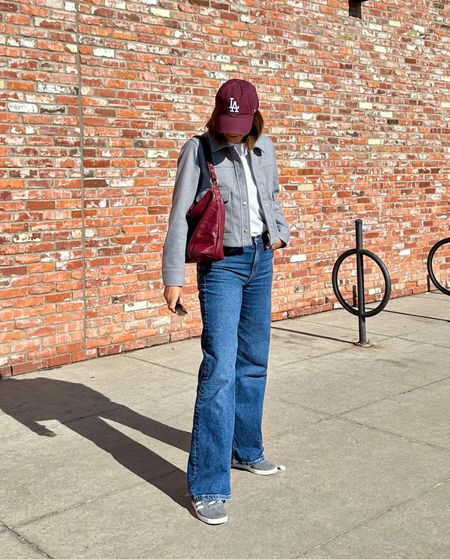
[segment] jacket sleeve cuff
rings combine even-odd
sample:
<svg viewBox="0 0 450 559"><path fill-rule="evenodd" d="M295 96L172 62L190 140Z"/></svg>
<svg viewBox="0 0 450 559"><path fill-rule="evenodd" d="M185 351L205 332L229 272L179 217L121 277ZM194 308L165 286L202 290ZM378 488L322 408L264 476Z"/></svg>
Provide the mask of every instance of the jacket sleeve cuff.
<svg viewBox="0 0 450 559"><path fill-rule="evenodd" d="M282 229L280 230L279 228L279 239L283 242L283 246L280 248L282 248L286 247L288 243L290 238L290 234L289 231L286 231Z"/></svg>
<svg viewBox="0 0 450 559"><path fill-rule="evenodd" d="M182 287L184 284L184 269L174 268L168 268L170 269L165 268L162 273L163 279L163 284L166 286L178 286Z"/></svg>

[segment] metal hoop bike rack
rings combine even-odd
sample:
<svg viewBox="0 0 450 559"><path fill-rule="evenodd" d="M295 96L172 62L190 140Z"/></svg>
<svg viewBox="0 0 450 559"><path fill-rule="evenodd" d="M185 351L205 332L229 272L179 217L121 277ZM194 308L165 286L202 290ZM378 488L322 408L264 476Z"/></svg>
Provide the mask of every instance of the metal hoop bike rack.
<svg viewBox="0 0 450 559"><path fill-rule="evenodd" d="M389 273L384 263L377 255L370 251L363 248L363 237L362 230L363 222L360 218L355 221L356 237L356 248L348 250L339 256L333 268L332 277L332 283L334 292L340 304L349 312L359 317L359 342L355 345L364 346L369 346L366 334L366 318L374 316L382 311L386 306L390 298L391 290L391 281ZM364 274L363 255L371 258L380 268L384 278L385 286L384 295L378 306L374 309L366 311L365 306L364 281ZM339 289L338 276L339 269L345 259L356 254L357 266L357 309L347 303L343 297Z"/></svg>
<svg viewBox="0 0 450 559"><path fill-rule="evenodd" d="M450 237L442 239L435 244L431 249L428 256L427 261L427 268L429 277L438 290L447 295L450 295L450 290L443 286L437 279L434 273L433 268L433 259L438 249L442 246L450 242Z"/></svg>

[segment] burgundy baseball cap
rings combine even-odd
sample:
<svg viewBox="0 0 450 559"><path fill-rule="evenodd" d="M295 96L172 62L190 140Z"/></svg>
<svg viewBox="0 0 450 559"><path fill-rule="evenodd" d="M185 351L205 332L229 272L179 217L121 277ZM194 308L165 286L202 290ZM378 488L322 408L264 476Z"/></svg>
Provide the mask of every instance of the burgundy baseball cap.
<svg viewBox="0 0 450 559"><path fill-rule="evenodd" d="M248 81L237 79L233 79L224 83L217 92L215 102L218 115L216 123L217 131L221 133L234 133L245 134L249 133L252 127L254 116L259 107L259 101L255 87Z"/></svg>

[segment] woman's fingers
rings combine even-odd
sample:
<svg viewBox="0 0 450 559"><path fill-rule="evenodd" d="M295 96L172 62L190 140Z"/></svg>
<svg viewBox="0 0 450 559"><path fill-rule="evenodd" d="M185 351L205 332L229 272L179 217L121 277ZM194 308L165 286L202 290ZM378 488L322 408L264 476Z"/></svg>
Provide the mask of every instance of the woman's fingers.
<svg viewBox="0 0 450 559"><path fill-rule="evenodd" d="M271 245L271 248L274 250L281 248L283 246L283 242L279 238L276 242Z"/></svg>
<svg viewBox="0 0 450 559"><path fill-rule="evenodd" d="M181 301L181 296L182 288L178 286L166 286L164 292L164 297L166 301L168 307L171 312L176 313L176 308L175 310L176 305L179 300Z"/></svg>

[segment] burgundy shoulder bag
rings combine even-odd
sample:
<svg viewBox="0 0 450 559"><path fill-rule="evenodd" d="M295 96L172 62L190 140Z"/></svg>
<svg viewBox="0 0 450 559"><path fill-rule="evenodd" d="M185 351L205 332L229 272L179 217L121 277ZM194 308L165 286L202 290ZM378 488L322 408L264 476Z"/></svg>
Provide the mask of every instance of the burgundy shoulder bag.
<svg viewBox="0 0 450 559"><path fill-rule="evenodd" d="M186 250L186 262L195 263L210 262L224 259L223 243L225 215L224 201L217 183L217 179L212 159L211 149L207 136L196 136L200 141L200 145L202 146L208 166L211 186L198 202L194 202L191 206L186 215L186 219L188 223L188 230Z"/></svg>

